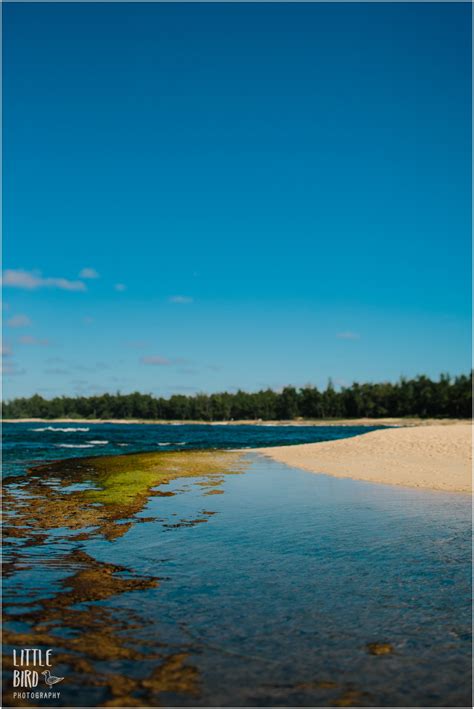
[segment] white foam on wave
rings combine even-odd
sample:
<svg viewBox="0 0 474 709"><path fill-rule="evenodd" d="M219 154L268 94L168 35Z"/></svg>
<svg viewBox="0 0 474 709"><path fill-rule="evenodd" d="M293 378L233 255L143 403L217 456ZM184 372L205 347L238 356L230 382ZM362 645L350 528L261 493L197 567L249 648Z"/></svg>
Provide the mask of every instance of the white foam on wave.
<svg viewBox="0 0 474 709"><path fill-rule="evenodd" d="M186 445L187 443L186 441L183 441L179 442L158 442L157 446L162 446L181 445Z"/></svg>
<svg viewBox="0 0 474 709"><path fill-rule="evenodd" d="M123 447L129 446L131 444L125 443L119 443L116 445Z"/></svg>
<svg viewBox="0 0 474 709"><path fill-rule="evenodd" d="M91 440L87 442L94 445L107 445L109 442L110 441L96 440Z"/></svg>
<svg viewBox="0 0 474 709"><path fill-rule="evenodd" d="M56 447L65 448L92 448L95 446L91 444L55 444Z"/></svg>
<svg viewBox="0 0 474 709"><path fill-rule="evenodd" d="M29 429L30 431L45 432L43 431L64 432L88 432L90 429L87 427L68 427L64 428L48 426L48 427L37 428Z"/></svg>

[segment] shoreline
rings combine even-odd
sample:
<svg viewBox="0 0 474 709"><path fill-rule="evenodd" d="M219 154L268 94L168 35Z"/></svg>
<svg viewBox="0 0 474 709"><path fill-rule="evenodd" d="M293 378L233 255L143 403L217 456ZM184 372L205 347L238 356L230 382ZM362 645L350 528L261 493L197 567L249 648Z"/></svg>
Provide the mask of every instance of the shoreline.
<svg viewBox="0 0 474 709"><path fill-rule="evenodd" d="M470 419L421 419L413 417L401 418L387 418L325 419L264 420L260 419L248 420L214 421L192 420L138 419L105 419L63 418L48 419L42 418L28 418L2 419L2 423L43 423L47 424L58 423L103 424L134 424L193 425L249 425L272 426L380 426L406 427L439 425L444 426L473 423Z"/></svg>
<svg viewBox="0 0 474 709"><path fill-rule="evenodd" d="M471 465L472 461L472 424L458 423L452 426L430 425L422 427L389 428L365 433L355 437L315 443L254 449L259 453L279 462L315 473L360 480L373 483L382 483L420 489L467 493L472 491Z"/></svg>

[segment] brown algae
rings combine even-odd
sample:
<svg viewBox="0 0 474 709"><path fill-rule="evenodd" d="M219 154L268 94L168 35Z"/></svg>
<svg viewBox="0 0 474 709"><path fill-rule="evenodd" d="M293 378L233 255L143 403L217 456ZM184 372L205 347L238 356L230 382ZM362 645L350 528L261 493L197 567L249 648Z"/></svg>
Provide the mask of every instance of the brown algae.
<svg viewBox="0 0 474 709"><path fill-rule="evenodd" d="M199 671L189 661L190 648L179 646L168 647L156 637L147 637L147 623L137 610L110 606L109 601L131 592L156 593L160 580L154 576L138 576L125 566L98 561L80 547L52 559L56 566L67 570L67 575L57 582L55 593L48 592L41 599L41 591L33 589L21 604L18 598L4 599L4 643L11 646L56 647L55 662L79 691L83 688L97 693L101 706L159 706L162 692L198 697L200 689ZM54 531L54 539L65 537L77 544L99 537L112 541L123 535L135 524L156 519L137 517L152 496L167 497L178 493L160 489L174 480L183 477L203 477L203 493L208 486L223 485L224 475L244 472L244 464L239 453L197 451L188 452L150 453L65 460L36 466L23 475L8 478L4 481L5 551L5 572L13 576L31 567L30 548L46 544ZM213 510L201 510L199 518L161 525L161 530L204 523L213 515ZM123 661L128 669L104 670L103 663ZM19 704L7 690L3 705L12 706ZM15 626L19 621L25 627L20 631ZM11 657L7 654L4 661L6 668ZM159 609L159 594L155 602Z"/></svg>

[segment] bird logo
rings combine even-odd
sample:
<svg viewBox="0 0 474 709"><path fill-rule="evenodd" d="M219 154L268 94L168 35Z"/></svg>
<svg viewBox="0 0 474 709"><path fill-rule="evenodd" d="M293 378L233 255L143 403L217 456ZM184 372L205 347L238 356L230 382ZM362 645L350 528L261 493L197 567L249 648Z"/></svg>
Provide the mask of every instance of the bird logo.
<svg viewBox="0 0 474 709"><path fill-rule="evenodd" d="M43 676L44 674L45 682L49 688L56 684L60 682L65 678L63 677L52 676L49 670L44 670L42 673Z"/></svg>

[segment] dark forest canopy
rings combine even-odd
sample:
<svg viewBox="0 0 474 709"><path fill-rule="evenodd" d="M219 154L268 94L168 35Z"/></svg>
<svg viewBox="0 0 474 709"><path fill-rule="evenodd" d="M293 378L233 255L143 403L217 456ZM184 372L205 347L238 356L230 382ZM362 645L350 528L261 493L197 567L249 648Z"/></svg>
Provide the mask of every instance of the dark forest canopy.
<svg viewBox="0 0 474 709"><path fill-rule="evenodd" d="M2 404L3 418L35 418L150 419L219 421L238 420L274 420L302 418L309 419L376 417L427 417L470 418L472 411L472 375L461 375L453 378L445 374L436 382L422 375L410 380L402 378L396 383L356 383L336 391L330 380L324 392L310 385L302 388L286 387L279 393L269 389L251 393L245 392L186 395L174 395L166 399L136 392L128 394L117 393L86 397L58 397L48 400L38 395L27 398L18 398Z"/></svg>

